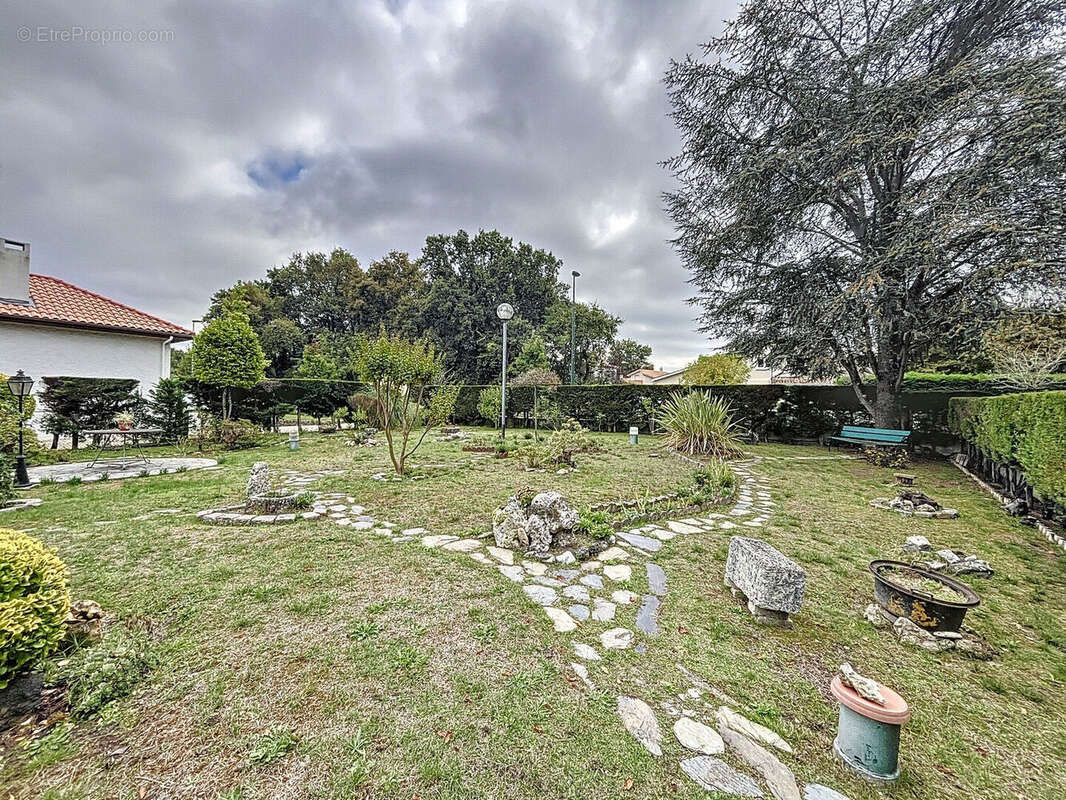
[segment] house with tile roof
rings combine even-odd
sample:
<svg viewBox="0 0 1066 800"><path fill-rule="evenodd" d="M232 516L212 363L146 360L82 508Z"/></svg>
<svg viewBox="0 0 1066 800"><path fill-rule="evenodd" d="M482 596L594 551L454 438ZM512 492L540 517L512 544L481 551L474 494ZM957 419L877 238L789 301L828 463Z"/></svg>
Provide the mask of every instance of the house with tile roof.
<svg viewBox="0 0 1066 800"><path fill-rule="evenodd" d="M139 381L139 391L144 395L162 378L169 377L171 345L193 339L193 333L185 328L57 278L30 273L30 244L0 238L0 373L10 375L20 369L35 379L35 390L41 390L44 377L85 377L134 379Z"/></svg>

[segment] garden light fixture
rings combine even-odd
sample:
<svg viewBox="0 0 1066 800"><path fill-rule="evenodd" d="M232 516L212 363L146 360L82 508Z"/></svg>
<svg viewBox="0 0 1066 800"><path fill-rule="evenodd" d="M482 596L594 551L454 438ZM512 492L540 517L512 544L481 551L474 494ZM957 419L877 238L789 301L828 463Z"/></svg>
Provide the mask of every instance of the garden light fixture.
<svg viewBox="0 0 1066 800"><path fill-rule="evenodd" d="M502 323L502 356L501 379L501 439L506 438L506 387L507 365L507 325L514 315L514 308L508 303L502 303L497 306L496 314Z"/></svg>
<svg viewBox="0 0 1066 800"><path fill-rule="evenodd" d="M18 400L18 453L16 457L15 482L16 487L25 487L30 485L24 450L24 419L24 398L30 395L34 381L31 377L25 375L22 370L18 370L16 374L7 380L9 390Z"/></svg>
<svg viewBox="0 0 1066 800"><path fill-rule="evenodd" d="M571 272L572 278L571 328L570 355L570 380L569 382L572 386L575 382L576 326L576 278L581 276L577 270Z"/></svg>

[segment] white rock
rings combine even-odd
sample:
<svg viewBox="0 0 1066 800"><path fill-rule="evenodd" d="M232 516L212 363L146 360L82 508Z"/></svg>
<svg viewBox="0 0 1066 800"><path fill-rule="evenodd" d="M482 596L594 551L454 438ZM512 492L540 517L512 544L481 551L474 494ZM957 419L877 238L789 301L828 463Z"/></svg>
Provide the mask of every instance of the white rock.
<svg viewBox="0 0 1066 800"><path fill-rule="evenodd" d="M570 665L574 672L585 684L589 689L595 689L595 686L589 677L588 669L583 665L572 661Z"/></svg>
<svg viewBox="0 0 1066 800"><path fill-rule="evenodd" d="M561 609L550 607L543 608L554 626L555 631L562 633L566 633L574 631L577 627L577 623L571 616Z"/></svg>
<svg viewBox="0 0 1066 800"><path fill-rule="evenodd" d="M880 705L885 705L886 701L880 689L878 682L858 673L850 663L846 662L840 666L841 681L855 690L861 696Z"/></svg>
<svg viewBox="0 0 1066 800"><path fill-rule="evenodd" d="M590 596L587 588L579 585L574 585L572 586L568 586L563 589L563 594L568 597L583 603L586 603L590 601Z"/></svg>
<svg viewBox="0 0 1066 800"><path fill-rule="evenodd" d="M459 552L470 552L482 548L482 543L476 539L462 539L457 541L451 542L444 544L442 549Z"/></svg>
<svg viewBox="0 0 1066 800"><path fill-rule="evenodd" d="M435 548L451 542L457 541L458 537L451 535L428 535L421 538L422 545L429 548ZM406 531L402 531L400 535L407 536L412 536Z"/></svg>
<svg viewBox="0 0 1066 800"><path fill-rule="evenodd" d="M680 743L685 747L691 750L708 755L715 755L723 753L725 749L725 745L720 735L710 727L688 717L683 716L675 722L673 727L674 733Z"/></svg>
<svg viewBox="0 0 1066 800"><path fill-rule="evenodd" d="M621 605L630 605L640 599L640 595L628 590L617 590L612 593L611 597L614 602Z"/></svg>
<svg viewBox="0 0 1066 800"><path fill-rule="evenodd" d="M547 566L543 563L526 560L523 560L521 563L526 572L532 576L540 576L545 574L547 570Z"/></svg>
<svg viewBox="0 0 1066 800"><path fill-rule="evenodd" d="M804 790L803 800L849 800L848 797L828 787L818 784L807 784Z"/></svg>
<svg viewBox="0 0 1066 800"><path fill-rule="evenodd" d="M700 533L701 529L689 524L677 521L669 521L665 524L672 532L680 534L689 534Z"/></svg>
<svg viewBox="0 0 1066 800"><path fill-rule="evenodd" d="M614 546L602 552L599 556L599 560L603 562L608 562L625 560L629 558L629 553L620 547Z"/></svg>

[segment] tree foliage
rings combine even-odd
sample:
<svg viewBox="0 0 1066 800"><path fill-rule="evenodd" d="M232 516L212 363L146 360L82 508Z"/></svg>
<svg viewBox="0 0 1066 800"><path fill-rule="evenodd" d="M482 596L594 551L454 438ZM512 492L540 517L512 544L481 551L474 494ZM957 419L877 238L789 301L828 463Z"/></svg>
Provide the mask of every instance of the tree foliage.
<svg viewBox="0 0 1066 800"><path fill-rule="evenodd" d="M229 420L232 412L232 390L236 388L250 388L265 377L266 360L257 336L251 325L246 309L248 305L237 297L227 301L220 315L210 321L194 340L189 356L191 360L193 376L198 382L221 389L223 419Z"/></svg>
<svg viewBox="0 0 1066 800"><path fill-rule="evenodd" d="M368 341L357 357L356 369L361 378L372 386L380 413L391 459L397 474L404 475L407 459L419 448L429 431L447 421L455 404L459 387L443 384L443 364L433 345L425 341L411 342L397 336L389 336L383 330L376 339ZM412 432L418 428L422 429L416 441L411 442Z"/></svg>
<svg viewBox="0 0 1066 800"><path fill-rule="evenodd" d="M652 350L650 346L644 345L630 338L616 339L610 347L602 377L604 383L614 383L621 382L624 377L639 369L652 369L650 361Z"/></svg>
<svg viewBox="0 0 1066 800"><path fill-rule="evenodd" d="M187 438L189 433L190 419L190 412L184 388L180 380L173 378L161 379L151 391L148 404L148 420L163 431L164 440L174 442Z"/></svg>
<svg viewBox="0 0 1066 800"><path fill-rule="evenodd" d="M922 0L814 3L809 0L750 0L701 58L673 64L667 78L673 114L683 139L682 153L667 163L680 185L666 200L677 229L676 245L695 282L705 331L728 338L730 350L821 377L843 369L856 386L867 371L877 378L875 400L855 392L881 427L899 423L899 392L908 363L974 316L987 318L1009 292L1062 293L1066 178L1066 100L1060 32L1066 18L1061 0Z"/></svg>
<svg viewBox="0 0 1066 800"><path fill-rule="evenodd" d="M1005 384L1016 389L1035 390L1046 388L1052 381L1055 374L1066 369L1066 314L1038 312L1018 312L1003 319L986 334L985 341L988 352L997 373Z"/></svg>
<svg viewBox="0 0 1066 800"><path fill-rule="evenodd" d="M712 385L733 385L745 383L750 373L750 368L747 362L743 357L732 354L716 354L712 355L701 355L685 369L683 380L686 384L707 386Z"/></svg>
<svg viewBox="0 0 1066 800"><path fill-rule="evenodd" d="M39 397L46 412L43 424L44 429L53 435L53 449L57 446L58 436L71 435L73 449L77 449L80 442L80 431L88 429L113 428L116 415L123 413L134 413L142 408L145 400L136 393L139 381L131 379L84 378L77 377L51 377L43 379L44 388Z"/></svg>

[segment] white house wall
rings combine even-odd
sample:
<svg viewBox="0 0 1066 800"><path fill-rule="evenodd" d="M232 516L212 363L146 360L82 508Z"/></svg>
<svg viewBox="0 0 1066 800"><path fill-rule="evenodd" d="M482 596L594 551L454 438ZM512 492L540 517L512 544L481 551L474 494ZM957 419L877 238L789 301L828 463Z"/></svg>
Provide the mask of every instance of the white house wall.
<svg viewBox="0 0 1066 800"><path fill-rule="evenodd" d="M138 391L145 396L161 378L170 376L170 347L163 338L104 332L96 332L20 323L0 322L0 373L10 375L19 369L35 379L35 393L43 389L40 378L66 376L72 377L133 379L139 381Z"/></svg>

